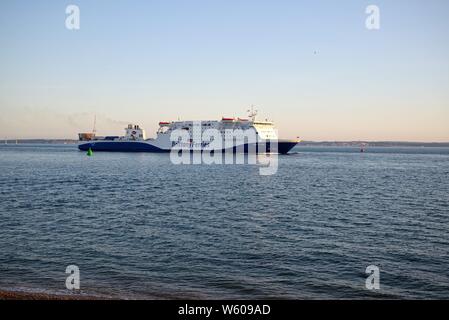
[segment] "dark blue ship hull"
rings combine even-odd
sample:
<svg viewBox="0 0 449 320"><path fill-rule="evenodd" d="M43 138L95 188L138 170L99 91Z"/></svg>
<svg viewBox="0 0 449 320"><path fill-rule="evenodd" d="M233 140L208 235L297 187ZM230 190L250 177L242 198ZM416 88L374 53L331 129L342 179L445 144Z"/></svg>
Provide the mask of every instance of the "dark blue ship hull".
<svg viewBox="0 0 449 320"><path fill-rule="evenodd" d="M136 141L130 142L123 141L117 142L112 141L108 142L98 141L95 141L86 143L78 145L78 148L83 151L87 151L90 149L93 151L121 152L160 152L158 153L164 152L168 152L171 150L165 150L144 142L140 142Z"/></svg>
<svg viewBox="0 0 449 320"><path fill-rule="evenodd" d="M159 153L170 152L170 149L162 149L145 142L134 141L130 142L124 141L93 141L85 143L79 145L78 148L83 151L87 151L90 149L93 151L118 152L146 152ZM294 141L279 141L278 144L277 151L270 148L270 144L269 143L264 151L271 152L277 152L281 154L286 154L298 143ZM244 152L247 153L251 150L254 150L254 148L249 148L248 144L244 144ZM233 147L233 152L241 152L241 148ZM259 152L257 144L256 146L255 151ZM225 152L225 149L221 150Z"/></svg>

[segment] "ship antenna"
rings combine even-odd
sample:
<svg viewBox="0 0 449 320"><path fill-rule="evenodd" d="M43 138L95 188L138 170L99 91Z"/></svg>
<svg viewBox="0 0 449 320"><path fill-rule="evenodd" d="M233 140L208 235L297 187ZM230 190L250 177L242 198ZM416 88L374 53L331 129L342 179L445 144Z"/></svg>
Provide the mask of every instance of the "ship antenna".
<svg viewBox="0 0 449 320"><path fill-rule="evenodd" d="M251 121L255 121L257 113L257 110L254 109L254 105L251 105L251 109L246 111L250 114L247 115L253 120Z"/></svg>
<svg viewBox="0 0 449 320"><path fill-rule="evenodd" d="M96 113L94 116L93 132L95 135L96 131Z"/></svg>

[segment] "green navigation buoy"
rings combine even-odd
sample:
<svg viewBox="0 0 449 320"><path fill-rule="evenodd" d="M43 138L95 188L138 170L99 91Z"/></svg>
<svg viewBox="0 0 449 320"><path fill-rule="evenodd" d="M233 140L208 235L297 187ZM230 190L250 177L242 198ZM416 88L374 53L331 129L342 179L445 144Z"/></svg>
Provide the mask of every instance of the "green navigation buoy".
<svg viewBox="0 0 449 320"><path fill-rule="evenodd" d="M89 148L87 154L87 156L92 156L93 154L93 152L91 148Z"/></svg>

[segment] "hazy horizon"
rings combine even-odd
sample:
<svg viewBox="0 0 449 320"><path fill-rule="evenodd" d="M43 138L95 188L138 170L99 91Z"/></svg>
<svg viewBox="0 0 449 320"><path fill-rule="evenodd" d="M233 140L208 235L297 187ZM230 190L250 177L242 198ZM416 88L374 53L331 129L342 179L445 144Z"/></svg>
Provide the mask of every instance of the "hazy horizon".
<svg viewBox="0 0 449 320"><path fill-rule="evenodd" d="M92 130L94 115L98 118L96 128L99 135L121 135L127 123L137 123L147 130L147 137L154 137L159 121L219 119L223 116L245 116L250 105L254 104L259 111L259 118L273 120L282 138L299 138L309 141L382 141L409 142L449 142L449 43L447 39L449 2L444 0L418 1L346 1L340 4L330 0L308 1L114 1L96 0L52 1L48 0L28 1L1 1L0 10L0 139L77 139L77 133ZM380 7L380 30L369 30L365 27L366 7L372 4ZM65 9L70 3L80 7L80 30L67 30Z"/></svg>

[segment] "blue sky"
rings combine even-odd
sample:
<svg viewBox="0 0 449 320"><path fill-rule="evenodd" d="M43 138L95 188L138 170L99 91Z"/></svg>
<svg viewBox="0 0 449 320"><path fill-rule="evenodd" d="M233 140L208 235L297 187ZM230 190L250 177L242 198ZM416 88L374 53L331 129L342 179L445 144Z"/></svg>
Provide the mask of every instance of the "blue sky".
<svg viewBox="0 0 449 320"><path fill-rule="evenodd" d="M256 104L261 117L274 120L282 137L301 137L308 140L388 140L449 141L449 0L416 1L391 0L387 1L328 0L308 1L216 1L212 0L166 1L75 1L7 1L0 2L0 138L76 138L76 132L90 130L96 113L98 133L119 135L127 122L138 122L153 136L159 121L182 119L188 120L215 119L225 116L243 116L249 105ZM65 7L70 4L78 5L81 12L81 30L71 31L65 28ZM365 8L372 3L380 8L381 30L370 31L365 28Z"/></svg>

